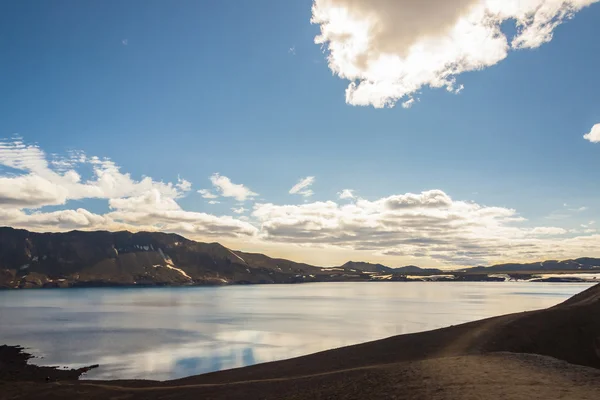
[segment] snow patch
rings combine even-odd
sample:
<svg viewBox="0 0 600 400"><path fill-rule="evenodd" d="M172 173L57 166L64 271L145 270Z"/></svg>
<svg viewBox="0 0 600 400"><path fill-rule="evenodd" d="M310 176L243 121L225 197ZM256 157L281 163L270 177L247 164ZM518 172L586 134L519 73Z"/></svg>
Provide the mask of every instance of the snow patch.
<svg viewBox="0 0 600 400"><path fill-rule="evenodd" d="M455 279L455 275L438 275L422 276L408 275L407 278L410 279L420 280L427 281L435 281L441 279Z"/></svg>
<svg viewBox="0 0 600 400"><path fill-rule="evenodd" d="M164 254L164 253L161 248L158 248L158 251L161 256L165 262L166 263L169 265L174 266L174 264L172 260L168 255Z"/></svg>
<svg viewBox="0 0 600 400"><path fill-rule="evenodd" d="M186 272L179 268L175 267L171 265L153 265L154 268L162 267L177 271L178 272L182 275L190 280L192 280L192 279Z"/></svg>
<svg viewBox="0 0 600 400"><path fill-rule="evenodd" d="M493 278L503 278L506 282L511 281L512 278L509 275L505 274L489 274L488 277Z"/></svg>
<svg viewBox="0 0 600 400"><path fill-rule="evenodd" d="M32 262L36 262L40 259L39 258L38 256L34 256L32 259Z"/></svg>
<svg viewBox="0 0 600 400"><path fill-rule="evenodd" d="M394 275L391 274L387 275L383 275L371 276L372 279L383 280L391 280L393 276Z"/></svg>
<svg viewBox="0 0 600 400"><path fill-rule="evenodd" d="M25 264L23 265L18 269L20 270L24 270L28 268L29 268L30 265L29 264Z"/></svg>
<svg viewBox="0 0 600 400"><path fill-rule="evenodd" d="M245 264L246 264L245 260L238 255L233 252L234 251L229 250L229 252L240 260Z"/></svg>
<svg viewBox="0 0 600 400"><path fill-rule="evenodd" d="M322 267L321 270L324 271L344 271L344 269L342 268L336 267L332 267L328 268Z"/></svg>

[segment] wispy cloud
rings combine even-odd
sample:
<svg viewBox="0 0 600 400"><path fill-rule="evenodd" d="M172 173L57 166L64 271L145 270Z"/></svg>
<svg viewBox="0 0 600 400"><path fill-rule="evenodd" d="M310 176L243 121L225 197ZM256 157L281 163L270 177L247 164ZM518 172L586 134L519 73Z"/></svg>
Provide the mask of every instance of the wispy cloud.
<svg viewBox="0 0 600 400"><path fill-rule="evenodd" d="M187 192L191 190L192 186L192 183L189 181L185 179L178 177L178 180L176 185L175 186L183 192Z"/></svg>
<svg viewBox="0 0 600 400"><path fill-rule="evenodd" d="M197 191L203 198L208 199L215 199L219 197L219 196L213 193L209 190L205 189L201 189Z"/></svg>
<svg viewBox="0 0 600 400"><path fill-rule="evenodd" d="M297 194L301 195L305 197L310 197L315 193L310 189L307 188L312 185L315 181L315 176L309 176L299 180L299 182L292 187L289 191L290 194Z"/></svg>
<svg viewBox="0 0 600 400"><path fill-rule="evenodd" d="M588 206L572 206L564 202L562 209L557 210L553 211L544 218L554 220L566 219L572 217L574 214L581 213L588 210Z"/></svg>

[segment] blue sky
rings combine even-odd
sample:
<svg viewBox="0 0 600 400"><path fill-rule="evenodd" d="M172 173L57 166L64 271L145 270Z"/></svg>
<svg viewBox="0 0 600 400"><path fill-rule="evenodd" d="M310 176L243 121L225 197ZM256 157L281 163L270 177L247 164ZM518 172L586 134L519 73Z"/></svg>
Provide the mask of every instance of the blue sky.
<svg viewBox="0 0 600 400"><path fill-rule="evenodd" d="M327 66L336 38L332 34L324 44L314 44L324 22L311 24L313 1L263 1L241 2L180 1L175 3L156 1L25 1L0 3L0 110L0 138L4 138L4 159L15 153L14 137L49 160L77 151L89 157L108 158L135 182L150 176L152 181L176 184L179 176L192 184L179 194L158 188L161 198L177 203L160 208L233 219L225 226L247 224L241 231L209 230L205 218L191 221L199 226L181 228L182 221L161 222L111 218L110 223L64 222L55 214L48 220L33 222L26 216L81 208L98 217L116 210L109 200L132 199L150 193L154 186L142 186L133 191L87 196L65 189L65 195L39 195L49 201L19 203L17 198L31 192L16 178L38 174L51 184L61 184L37 170L4 162L0 167L7 198L4 217L8 224L38 230L94 229L119 225L129 229L152 227L179 232L201 240L218 240L232 246L328 264L356 257L399 265L406 262L468 264L542 256L560 240L565 249L548 257L566 257L598 247L600 240L590 223L598 219L600 144L582 138L600 121L600 41L600 4L575 0L574 17L555 28L552 37L537 45L530 42L485 65L456 74L456 86L465 85L459 94L418 81L418 89L391 99L395 107L376 108L376 101L363 106L344 94L350 81L368 80L372 71L365 70L348 80L352 68L342 58ZM373 223L344 220L321 210L306 214L307 206L329 201L339 205L383 201L391 196L416 195L419 202L430 197L420 193L436 190L456 202L515 211L500 228L518 226L519 232L507 231L496 246L524 239L539 242L540 237L520 237L524 230L559 228L565 230L531 254L465 254L465 249L436 250L428 245L434 234L411 234L410 239L427 237L418 248L406 247L406 235L380 230L396 239L377 244L348 241L329 231L331 217L344 234L357 235ZM216 173L257 194L242 201L230 195L207 200L196 190L205 189L224 194L209 178ZM304 177L314 177L312 197L288 193ZM81 183L94 178L96 164L87 161L76 165ZM454 235L443 234L444 245L465 233L478 236L465 225ZM500 24L509 40L517 34L511 19ZM333 25L327 0L320 1L324 16ZM563 241L586 236L586 245L568 245ZM354 199L338 199L340 191L353 189ZM418 10L427 27L430 10ZM359 18L370 10L358 8L353 16ZM280 208L257 211L262 203ZM413 97L412 107L404 108L401 103ZM484 226L491 230L499 228L495 222ZM301 239L312 234L321 241ZM442 200L440 210L447 210L447 202ZM240 215L230 209L246 208ZM316 214L326 221L311 220ZM381 8L392 3L380 0ZM399 37L407 33L391 31Z"/></svg>

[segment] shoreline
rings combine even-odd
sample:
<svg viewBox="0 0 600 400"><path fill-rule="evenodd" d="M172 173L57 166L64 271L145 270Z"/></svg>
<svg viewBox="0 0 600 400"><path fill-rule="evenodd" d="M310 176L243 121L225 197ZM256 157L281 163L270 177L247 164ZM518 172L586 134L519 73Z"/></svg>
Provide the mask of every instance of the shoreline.
<svg viewBox="0 0 600 400"><path fill-rule="evenodd" d="M99 367L97 364L75 369L70 369L59 366L39 366L28 362L37 358L31 353L27 352L27 348L17 345L8 345L2 344L0 347L0 382L5 381L14 381L53 382L73 380L77 380L84 374L92 369Z"/></svg>
<svg viewBox="0 0 600 400"><path fill-rule="evenodd" d="M574 278L573 276L578 274L568 274L564 273L570 277L563 278L557 277L523 279L518 276L531 276L537 274L510 274L516 277L508 279L494 277L472 275L458 279L449 278L443 279L428 279L427 275L417 279L394 279L346 280L312 280L288 282L243 282L213 283L189 283L177 284L167 283L163 284L159 283L146 284L110 283L89 283L58 286L52 285L48 285L25 287L10 287L0 286L0 291L29 290L70 289L82 289L113 288L122 289L145 288L179 288L202 287L258 286L285 285L317 284L324 283L398 283L517 283L521 282L528 283L564 283L595 284L599 282L597 279L586 279ZM582 271L581 275L587 274Z"/></svg>

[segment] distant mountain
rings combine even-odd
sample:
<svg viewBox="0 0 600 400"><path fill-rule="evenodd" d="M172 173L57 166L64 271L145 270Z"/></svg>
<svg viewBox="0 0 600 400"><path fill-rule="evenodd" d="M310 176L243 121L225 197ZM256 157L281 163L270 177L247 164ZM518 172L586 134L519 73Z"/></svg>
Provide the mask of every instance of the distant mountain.
<svg viewBox="0 0 600 400"><path fill-rule="evenodd" d="M447 271L431 268L425 269L414 266L391 268L381 264L351 261L339 267L323 268L289 260L272 258L262 254L234 251L218 243L205 243L189 240L179 235L156 232L116 232L98 231L92 232L74 231L63 233L37 233L17 229L0 227L0 288L69 287L80 286L159 285L202 285L358 281L459 280L466 281L489 280L504 280L496 274L520 275L520 279L530 279L533 273L556 272L600 272L600 259L588 258L560 261L553 260L526 264L501 264L488 267L476 267L453 271Z"/></svg>
<svg viewBox="0 0 600 400"><path fill-rule="evenodd" d="M431 268L421 268L416 266L410 265L412 266L406 266L393 269L393 272L408 275L434 275L447 273L449 271L444 271L439 269Z"/></svg>
<svg viewBox="0 0 600 400"><path fill-rule="evenodd" d="M419 276L443 274L445 272L439 269L427 268L421 268L413 265L393 268L380 264L376 264L364 262L358 262L350 261L339 267L346 270L367 272L371 272L406 275L414 275Z"/></svg>
<svg viewBox="0 0 600 400"><path fill-rule="evenodd" d="M549 260L541 262L527 263L516 263L498 264L487 267L481 266L460 270L456 272L476 273L518 272L526 273L531 272L576 272L595 271L600 272L600 258L577 258L579 259L556 261L558 260Z"/></svg>
<svg viewBox="0 0 600 400"><path fill-rule="evenodd" d="M393 272L392 268L385 266L381 264L376 264L365 262L358 262L350 261L339 267L344 269L352 271L373 272Z"/></svg>

